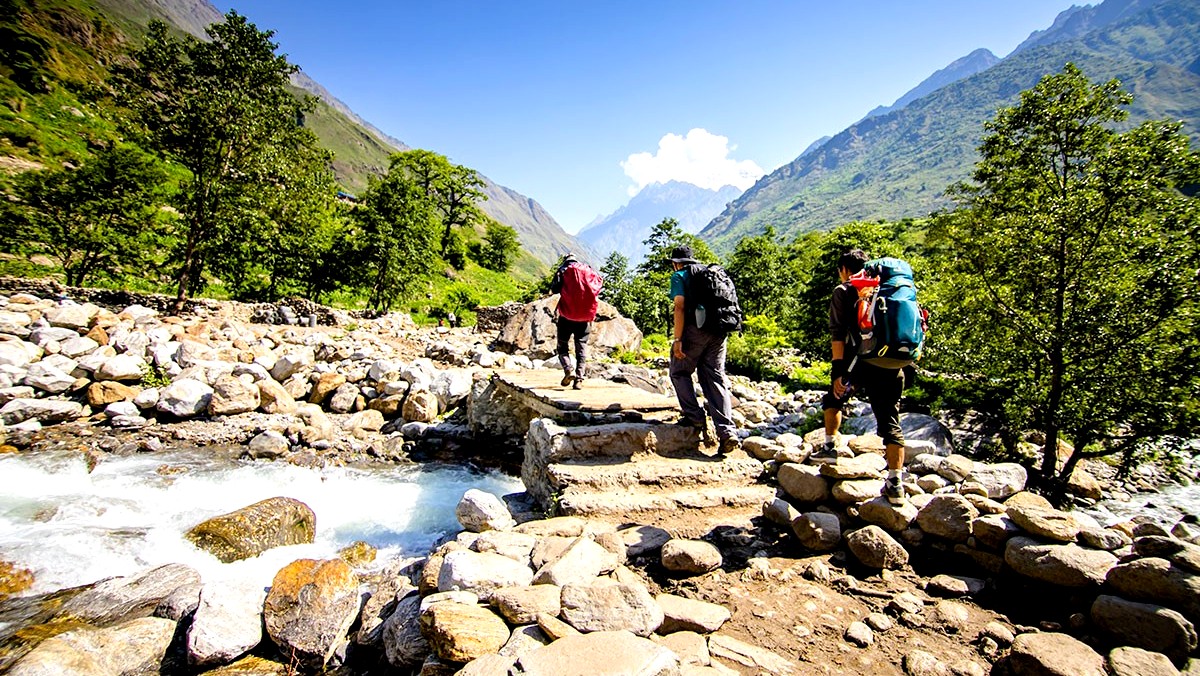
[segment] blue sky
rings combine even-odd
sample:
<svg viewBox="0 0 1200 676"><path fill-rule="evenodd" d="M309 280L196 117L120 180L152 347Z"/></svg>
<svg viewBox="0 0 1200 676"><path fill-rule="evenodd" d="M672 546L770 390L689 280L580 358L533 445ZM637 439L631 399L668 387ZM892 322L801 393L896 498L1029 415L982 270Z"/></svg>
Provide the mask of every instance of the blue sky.
<svg viewBox="0 0 1200 676"><path fill-rule="evenodd" d="M841 131L877 105L888 105L935 71L982 46L1003 58L1033 31L1048 28L1070 0L881 0L605 1L365 0L338 4L300 0L215 1L222 13L233 7L263 29L274 29L281 51L366 120L409 145L439 152L541 203L569 233L620 207L645 183L669 180L750 185L754 178L794 159L815 139Z"/></svg>

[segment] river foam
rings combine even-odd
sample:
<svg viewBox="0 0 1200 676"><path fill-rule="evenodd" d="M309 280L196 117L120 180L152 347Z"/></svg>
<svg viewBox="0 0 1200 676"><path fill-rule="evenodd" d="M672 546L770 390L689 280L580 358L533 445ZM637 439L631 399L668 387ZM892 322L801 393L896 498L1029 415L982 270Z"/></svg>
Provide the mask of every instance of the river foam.
<svg viewBox="0 0 1200 676"><path fill-rule="evenodd" d="M0 558L34 572L36 585L25 593L37 593L89 583L108 577L134 574L165 563L185 563L199 570L205 582L233 578L249 578L268 586L276 570L297 558L331 558L342 548L361 539L379 550L377 560L425 554L440 537L460 529L453 511L465 491L473 487L499 495L523 490L520 480L495 473L481 474L457 466L431 465L384 468L304 468L280 462L214 459L213 453L197 450L105 458L90 472L81 454L38 453L0 456ZM317 534L313 544L275 548L249 560L225 564L187 542L183 533L201 521L277 495L294 498L308 504L316 515Z"/></svg>

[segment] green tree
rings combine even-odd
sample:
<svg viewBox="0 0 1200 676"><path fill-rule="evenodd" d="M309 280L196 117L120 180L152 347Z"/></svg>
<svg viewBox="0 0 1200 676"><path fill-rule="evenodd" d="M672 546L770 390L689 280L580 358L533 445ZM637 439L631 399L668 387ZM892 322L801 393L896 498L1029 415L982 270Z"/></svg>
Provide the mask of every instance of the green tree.
<svg viewBox="0 0 1200 676"><path fill-rule="evenodd" d="M1040 476L1054 480L1060 439L1076 447L1056 477L1065 480L1081 458L1136 451L1140 442L1170 434L1194 435L1197 427L1197 340L1200 201L1179 189L1200 182L1200 160L1175 122L1152 121L1123 132L1116 131L1132 98L1115 80L1094 85L1071 63L1060 73L1046 76L1011 108L1002 109L988 122L972 181L951 189L961 208L936 220L929 237L939 259L938 330L945 364L983 376L1003 389L1004 412L1013 434L1036 429L1045 438Z"/></svg>
<svg viewBox="0 0 1200 676"><path fill-rule="evenodd" d="M516 232L513 228L491 220L486 227L480 262L482 266L493 271L504 272L508 270L513 260L520 249L518 237Z"/></svg>
<svg viewBox="0 0 1200 676"><path fill-rule="evenodd" d="M762 235L742 238L737 244L728 262L727 270L737 290L741 307L747 315L762 315L781 316L789 298L793 279L786 263L784 247L777 241L774 229L769 227Z"/></svg>
<svg viewBox="0 0 1200 676"><path fill-rule="evenodd" d="M281 159L317 142L313 133L296 129L307 105L288 92L289 77L297 68L276 52L272 31L260 31L244 17L231 10L222 22L207 27L208 41L178 38L162 22L152 21L144 45L133 53L134 64L117 69L120 99L132 111L148 144L190 172L178 191L175 205L181 215L184 233L176 259L179 266L176 310L181 308L188 295L202 286L204 269L212 257L221 257L251 238L261 236L261 223L267 219L258 206L258 197L279 178L275 170Z"/></svg>
<svg viewBox="0 0 1200 676"><path fill-rule="evenodd" d="M417 149L402 152L392 156L391 164L404 170L419 184L436 207L442 226L440 254L445 257L453 241L451 235L454 227L470 227L482 221L484 217L477 204L488 197L479 189L485 184L475 170L451 163L445 156L430 151Z"/></svg>
<svg viewBox="0 0 1200 676"><path fill-rule="evenodd" d="M445 248L443 258L450 266L456 270L463 270L466 265L470 249L466 240L461 233L454 230L451 234L449 243ZM478 249L482 252L482 246Z"/></svg>
<svg viewBox="0 0 1200 676"><path fill-rule="evenodd" d="M349 239L357 244L347 262L359 273L356 281L361 287L369 289L368 306L378 311L389 311L394 304L413 290L435 270L437 255L436 243L439 223L436 211L423 188L400 166L393 164L386 176L371 179L358 208L353 211L356 230Z"/></svg>
<svg viewBox="0 0 1200 676"><path fill-rule="evenodd" d="M49 255L61 264L67 285L80 286L102 275L119 276L124 273L142 274L162 232L162 221L167 217L157 208L164 196L165 170L152 156L131 145L114 145L100 150L77 166L26 172L16 177L15 193L18 199L13 209L5 211L7 223L4 227L12 241L21 242L29 252Z"/></svg>
<svg viewBox="0 0 1200 676"><path fill-rule="evenodd" d="M346 227L346 213L335 198L337 187L329 167L333 157L330 153L314 145L298 143L294 152L281 155L276 165L269 170L270 178L255 187L248 186L237 202L243 206L243 228L236 232L221 231L228 239L219 247L221 254L210 259L209 271L220 278L234 298L241 300L270 301L290 295L307 294L314 291L316 271L325 257L330 255L337 234ZM297 126L293 133L308 133Z"/></svg>
<svg viewBox="0 0 1200 676"><path fill-rule="evenodd" d="M599 272L605 281L600 293L600 299L614 305L624 316L625 312L618 303L628 287L630 274L628 257L614 250L607 257Z"/></svg>

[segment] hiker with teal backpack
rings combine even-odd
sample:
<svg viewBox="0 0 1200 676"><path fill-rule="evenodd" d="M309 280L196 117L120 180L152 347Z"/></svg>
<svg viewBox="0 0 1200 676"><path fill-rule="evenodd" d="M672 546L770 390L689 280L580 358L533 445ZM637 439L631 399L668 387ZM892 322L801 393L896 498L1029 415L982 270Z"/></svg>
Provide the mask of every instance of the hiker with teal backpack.
<svg viewBox="0 0 1200 676"><path fill-rule="evenodd" d="M719 453L726 454L741 448L732 417L732 400L729 383L725 373L726 339L728 334L741 329L742 314L732 282L721 266L701 264L693 258L691 247L681 246L674 249L670 259L674 270L670 280L670 294L673 305L673 336L669 373L682 413L677 424L691 429L706 430L705 408L711 417L719 442ZM693 374L697 375L705 401L705 407L700 406L692 379Z"/></svg>
<svg viewBox="0 0 1200 676"><path fill-rule="evenodd" d="M876 420L878 434L884 441L888 473L882 494L893 504L902 504L907 500L903 483L904 439L899 420L901 394L904 388L904 370L919 359L924 340L925 314L917 304L911 266L895 257L869 260L862 250L852 249L842 254L837 264L840 282L832 294L830 309L830 327L832 358L830 391L822 398L826 442L810 456L814 462L836 462L838 455L837 433L842 421L842 410L851 393L864 395L868 400Z"/></svg>

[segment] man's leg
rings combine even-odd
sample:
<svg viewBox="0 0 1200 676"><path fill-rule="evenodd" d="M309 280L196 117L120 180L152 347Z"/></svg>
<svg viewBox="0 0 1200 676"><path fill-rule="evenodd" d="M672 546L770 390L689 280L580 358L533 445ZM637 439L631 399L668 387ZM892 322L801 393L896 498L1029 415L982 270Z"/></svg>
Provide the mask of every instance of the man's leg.
<svg viewBox="0 0 1200 676"><path fill-rule="evenodd" d="M685 328L685 339L684 344L686 348L683 359L678 359L672 354L669 364L669 375L678 400L683 418L701 426L705 424L705 414L698 401L692 378L697 369L697 364L702 346L696 344L695 340L688 336Z"/></svg>
<svg viewBox="0 0 1200 676"><path fill-rule="evenodd" d="M700 356L697 375L705 398L705 405L714 422L714 427L721 442L721 451L726 452L738 444L736 430L732 417L732 400L725 370L726 345L724 337L704 336L704 349ZM734 443L726 443L730 439Z"/></svg>
<svg viewBox="0 0 1200 676"><path fill-rule="evenodd" d="M884 494L892 503L900 503L906 501L902 483L902 473L904 461L904 439L899 420L899 407L903 386L903 377L900 370L871 367L869 373L868 394L876 421L878 433L885 443L885 457L888 469L888 475L885 483Z"/></svg>
<svg viewBox="0 0 1200 676"><path fill-rule="evenodd" d="M822 397L822 403L825 437L825 443L813 451L809 458L815 462L835 462L838 456L836 448L836 437L839 431L843 416L842 409L844 402L834 396L831 389Z"/></svg>
<svg viewBox="0 0 1200 676"><path fill-rule="evenodd" d="M571 331L568 320L558 316L556 320L556 352L562 368L564 372L564 377L561 383L564 387L570 385L573 379L569 354L568 347Z"/></svg>
<svg viewBox="0 0 1200 676"><path fill-rule="evenodd" d="M839 433L842 420L842 412L840 408L823 408L824 429L826 438L834 437Z"/></svg>
<svg viewBox="0 0 1200 676"><path fill-rule="evenodd" d="M573 331L576 359L574 388L578 389L584 377L585 371L585 365L587 357L587 346L590 335L591 322L580 322L578 327Z"/></svg>

